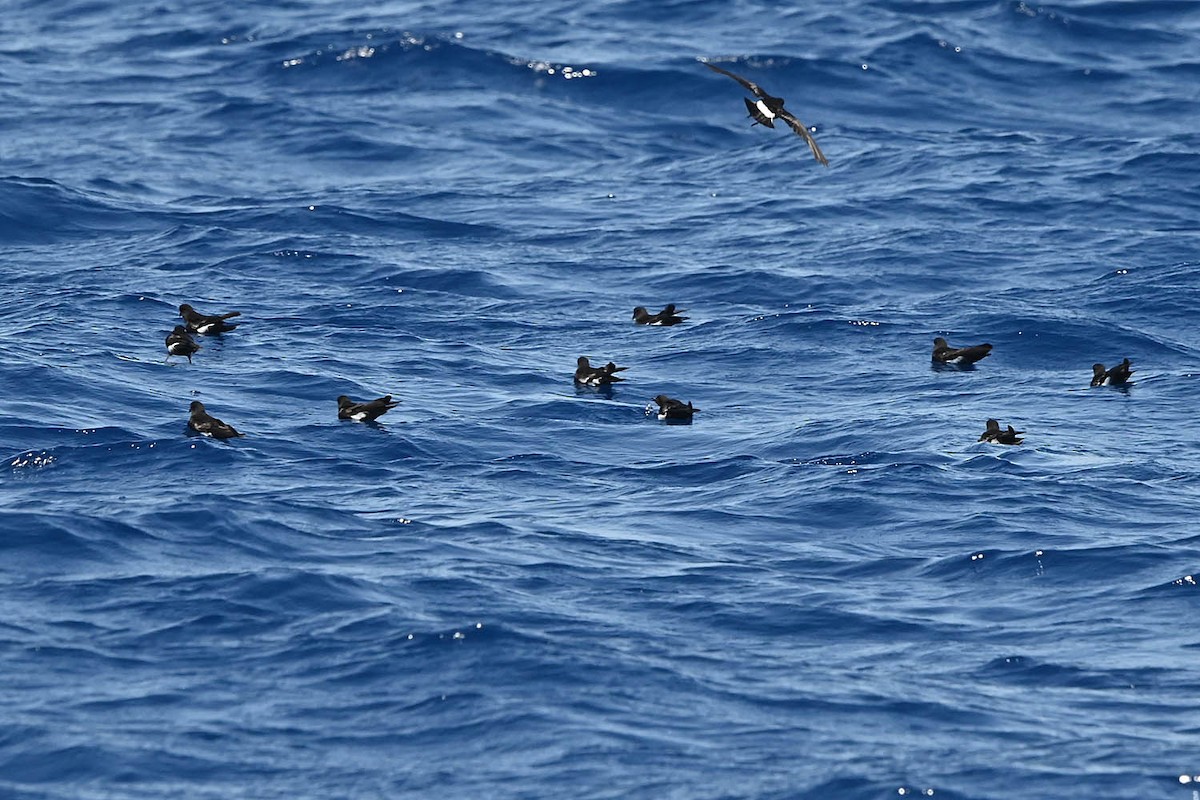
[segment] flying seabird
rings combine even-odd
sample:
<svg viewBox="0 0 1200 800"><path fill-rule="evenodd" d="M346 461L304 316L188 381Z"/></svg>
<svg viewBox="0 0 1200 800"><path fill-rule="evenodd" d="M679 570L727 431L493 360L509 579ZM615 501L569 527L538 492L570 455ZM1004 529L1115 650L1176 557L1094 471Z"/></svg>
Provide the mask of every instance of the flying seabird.
<svg viewBox="0 0 1200 800"><path fill-rule="evenodd" d="M574 382L590 386L602 386L625 380L621 377L614 374L617 372L624 371L628 367L618 367L615 363L610 361L606 365L592 368L587 357L581 355L577 361L577 368L574 375Z"/></svg>
<svg viewBox="0 0 1200 800"><path fill-rule="evenodd" d="M399 401L393 401L391 394L376 399L360 403L355 402L345 395L337 397L339 419L350 419L360 421L373 422L379 417L399 404Z"/></svg>
<svg viewBox="0 0 1200 800"><path fill-rule="evenodd" d="M227 324L225 320L233 317L240 316L240 312L236 311L217 315L207 315L201 314L188 304L181 304L179 308L179 316L184 319L189 330L204 335L217 335L234 329L238 326Z"/></svg>
<svg viewBox="0 0 1200 800"><path fill-rule="evenodd" d="M192 361L192 355L200 349L188 333L186 328L182 325L177 325L171 333L167 336L165 341L168 354L167 361L172 355L179 356L186 356L190 365Z"/></svg>
<svg viewBox="0 0 1200 800"><path fill-rule="evenodd" d="M188 427L199 434L218 439L226 439L245 435L226 423L212 416L206 412L205 407L200 401L192 401L190 405L190 416L188 422Z"/></svg>
<svg viewBox="0 0 1200 800"><path fill-rule="evenodd" d="M750 117L758 124L774 128L774 119L782 119L791 129L805 140L817 161L828 168L829 163L808 128L799 120L784 108L784 99L770 95L755 83L709 62L701 62L713 70L734 79L747 90L756 96L757 100L744 99Z"/></svg>
<svg viewBox="0 0 1200 800"><path fill-rule="evenodd" d="M701 409L694 408L691 402L685 403L661 393L653 399L659 405L658 420L677 421L691 421L693 414Z"/></svg>
<svg viewBox="0 0 1200 800"><path fill-rule="evenodd" d="M999 444L1014 445L1022 443L1023 439L1019 438L1025 431L1016 431L1010 424L1006 430L1001 430L998 421L994 419L988 419L986 425L986 431L980 436L978 441L986 441Z"/></svg>
<svg viewBox="0 0 1200 800"><path fill-rule="evenodd" d="M1134 371L1131 367L1130 359L1125 358L1123 362L1106 371L1103 364L1097 363L1093 365L1093 377L1090 383L1092 387L1103 385L1106 381L1111 386L1126 384Z"/></svg>
<svg viewBox="0 0 1200 800"><path fill-rule="evenodd" d="M951 348L943 337L936 337L934 341L934 347L932 353L932 360L943 363L953 363L961 365L970 365L989 355L992 348L991 344L983 344L961 348Z"/></svg>
<svg viewBox="0 0 1200 800"><path fill-rule="evenodd" d="M689 318L677 315L684 309L676 309L675 304L667 304L662 311L651 315L645 307L638 306L633 311L632 317L636 324L640 324L656 326L671 326L681 323Z"/></svg>

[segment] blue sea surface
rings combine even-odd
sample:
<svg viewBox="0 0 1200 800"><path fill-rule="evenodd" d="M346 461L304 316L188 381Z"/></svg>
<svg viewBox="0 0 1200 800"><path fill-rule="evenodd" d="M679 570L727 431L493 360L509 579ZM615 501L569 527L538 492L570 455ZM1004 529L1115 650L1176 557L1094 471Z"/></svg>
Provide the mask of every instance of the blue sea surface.
<svg viewBox="0 0 1200 800"><path fill-rule="evenodd" d="M0 722L0 798L11 800L390 798L1200 798L1200 586L1200 430L1200 4L1186 0L851 0L844 4L741 1L441 2L7 0L0 7ZM703 59L759 82L816 132L828 169L791 130L749 125L741 89ZM237 329L168 364L163 343L185 301L205 312L241 311ZM373 425L337 420L336 396L393 395L401 404ZM933 338L995 347L975 368L937 367L929 359ZM611 392L572 385L578 356L629 367ZM247 434L225 443L187 435L192 400ZM686 308L687 323L663 329L632 325L633 306ZM663 393L699 407L691 426L658 422L650 401ZM1131 358L1131 385L1089 388L1092 366ZM989 417L1027 432L1019 447L977 442Z"/></svg>

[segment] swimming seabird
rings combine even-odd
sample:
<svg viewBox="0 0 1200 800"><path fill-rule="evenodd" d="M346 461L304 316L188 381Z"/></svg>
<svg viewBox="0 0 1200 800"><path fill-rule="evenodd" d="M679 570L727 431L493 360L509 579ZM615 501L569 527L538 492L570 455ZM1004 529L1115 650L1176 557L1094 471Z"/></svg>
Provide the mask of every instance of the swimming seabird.
<svg viewBox="0 0 1200 800"><path fill-rule="evenodd" d="M691 421L694 412L701 410L693 407L690 401L686 404L679 400L670 397L664 394L660 394L653 399L659 405L658 420Z"/></svg>
<svg viewBox="0 0 1200 800"><path fill-rule="evenodd" d="M962 365L970 365L989 355L993 345L987 343L961 348L951 348L943 337L936 337L934 341L934 347L932 353L932 360L944 363L954 363Z"/></svg>
<svg viewBox="0 0 1200 800"><path fill-rule="evenodd" d="M784 99L770 95L755 83L709 62L701 62L713 70L734 79L746 89L756 96L757 100L744 99L750 117L758 124L774 128L774 119L781 119L794 131L804 139L809 146L816 160L823 165L828 167L829 163L808 128L792 114L784 108Z"/></svg>
<svg viewBox="0 0 1200 800"><path fill-rule="evenodd" d="M187 426L194 431L208 437L219 439L226 439L245 435L226 423L212 416L206 412L205 407L200 401L192 401L190 405L190 415Z"/></svg>
<svg viewBox="0 0 1200 800"><path fill-rule="evenodd" d="M379 417L399 404L399 401L393 401L391 394L376 399L359 403L353 401L345 395L337 397L339 419L350 419L360 421L373 422Z"/></svg>
<svg viewBox="0 0 1200 800"><path fill-rule="evenodd" d="M189 330L204 335L217 335L234 329L238 326L227 324L225 320L234 317L240 316L240 312L236 311L217 315L207 315L201 314L188 304L180 304L179 309L179 316L184 319Z"/></svg>
<svg viewBox="0 0 1200 800"><path fill-rule="evenodd" d="M1025 431L1016 431L1010 424L1006 430L1001 430L998 421L994 419L987 419L985 432L980 436L978 441L986 441L1001 444L1012 445L1021 444L1023 439L1019 438Z"/></svg>
<svg viewBox="0 0 1200 800"><path fill-rule="evenodd" d="M610 361L606 365L592 368L587 357L581 355L577 361L577 368L574 374L574 382L591 386L599 386L608 385L625 379L614 374L617 372L624 371L628 367L618 367L615 363Z"/></svg>
<svg viewBox="0 0 1200 800"><path fill-rule="evenodd" d="M636 324L640 324L656 326L671 326L681 323L689 318L677 315L684 309L676 309L675 304L667 304L661 311L651 315L645 307L638 306L633 311L632 317Z"/></svg>
<svg viewBox="0 0 1200 800"><path fill-rule="evenodd" d="M189 363L192 363L192 355L200 349L188 333L186 328L182 325L177 325L165 340L169 360L170 356L186 356Z"/></svg>
<svg viewBox="0 0 1200 800"><path fill-rule="evenodd" d="M1100 386L1106 382L1110 385L1119 385L1127 383L1133 372L1129 358L1125 358L1123 362L1106 371L1103 364L1097 363L1093 365L1093 377L1091 381L1091 386Z"/></svg>

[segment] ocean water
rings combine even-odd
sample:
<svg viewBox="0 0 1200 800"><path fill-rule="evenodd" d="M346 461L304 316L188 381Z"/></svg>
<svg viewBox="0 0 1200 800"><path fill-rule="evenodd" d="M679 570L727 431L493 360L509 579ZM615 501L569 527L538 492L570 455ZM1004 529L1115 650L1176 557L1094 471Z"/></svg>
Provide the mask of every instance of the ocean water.
<svg viewBox="0 0 1200 800"><path fill-rule="evenodd" d="M0 798L19 800L146 798L1174 798L1200 797L1200 635L1191 629L1200 601L1200 441L1194 409L1200 381L1200 4L1176 0L719 2L290 2L6 0L0 45L0 596ZM749 126L739 85L702 67L708 58L787 98L832 162L826 170L791 131ZM238 329L166 364L163 342L183 301L205 311L241 311ZM393 394L402 404L374 425L338 421L334 397ZM935 368L928 355L934 336L995 347L974 369ZM247 436L225 443L187 436L188 404L197 399ZM577 356L629 367L611 393L572 385ZM646 410L660 392L700 407L692 425L664 425ZM633 306L686 308L687 323L666 329L632 325ZM1091 364L1131 358L1132 385L1090 388ZM1027 432L1020 447L977 443L988 417Z"/></svg>

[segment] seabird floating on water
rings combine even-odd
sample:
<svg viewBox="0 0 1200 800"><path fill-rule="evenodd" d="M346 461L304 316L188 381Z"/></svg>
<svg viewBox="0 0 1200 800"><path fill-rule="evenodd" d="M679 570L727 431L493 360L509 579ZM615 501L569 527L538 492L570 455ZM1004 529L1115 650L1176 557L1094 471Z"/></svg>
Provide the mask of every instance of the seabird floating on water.
<svg viewBox="0 0 1200 800"><path fill-rule="evenodd" d="M190 405L190 416L188 422L188 427L199 434L218 439L227 439L244 435L228 424L212 416L206 412L204 404L199 401L192 401Z"/></svg>
<svg viewBox="0 0 1200 800"><path fill-rule="evenodd" d="M240 316L240 312L236 311L217 315L205 315L198 312L188 304L181 304L179 308L179 314L185 321L189 330L203 335L216 335L235 329L238 325L229 325L225 320L234 317Z"/></svg>
<svg viewBox="0 0 1200 800"><path fill-rule="evenodd" d="M399 404L399 401L393 401L391 394L375 399L360 403L355 402L345 395L337 397L339 419L349 419L359 421L373 422L379 417Z"/></svg>
<svg viewBox="0 0 1200 800"><path fill-rule="evenodd" d="M994 419L988 419L986 425L986 431L980 436L978 441L986 441L999 444L1012 445L1022 444L1023 440L1020 436L1025 431L1016 431L1010 424L1006 430L1001 430L998 421Z"/></svg>
<svg viewBox="0 0 1200 800"><path fill-rule="evenodd" d="M943 337L936 337L934 341L934 347L932 353L932 360L943 363L953 363L961 365L970 365L989 355L993 345L987 343L961 348L951 348Z"/></svg>
<svg viewBox="0 0 1200 800"><path fill-rule="evenodd" d="M602 386L625 380L621 377L614 374L617 372L624 371L628 367L618 367L615 363L610 361L606 365L592 368L587 357L581 355L577 361L577 368L574 374L574 382L590 386Z"/></svg>
<svg viewBox="0 0 1200 800"><path fill-rule="evenodd" d="M1130 359L1126 358L1122 362L1110 369L1106 370L1103 364L1097 363L1093 365L1093 377L1091 381L1091 387L1100 386L1106 383L1111 386L1126 384L1134 371L1131 367Z"/></svg>
<svg viewBox="0 0 1200 800"><path fill-rule="evenodd" d="M658 420L675 421L691 421L694 413L701 409L694 408L690 401L686 404L679 400L670 397L664 394L660 394L653 399L659 405Z"/></svg>
<svg viewBox="0 0 1200 800"><path fill-rule="evenodd" d="M675 304L667 304L661 311L651 315L645 307L638 306L633 311L632 319L638 324L657 326L671 326L681 323L689 318L677 315L684 309L676 309Z"/></svg>

